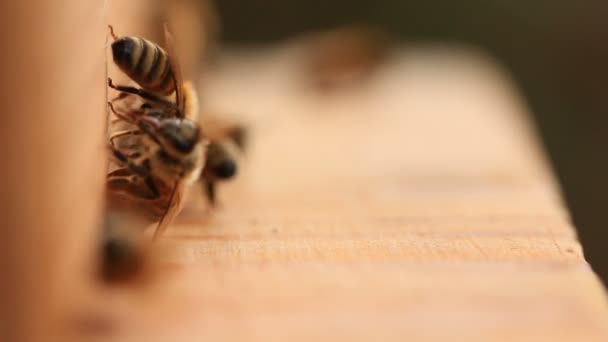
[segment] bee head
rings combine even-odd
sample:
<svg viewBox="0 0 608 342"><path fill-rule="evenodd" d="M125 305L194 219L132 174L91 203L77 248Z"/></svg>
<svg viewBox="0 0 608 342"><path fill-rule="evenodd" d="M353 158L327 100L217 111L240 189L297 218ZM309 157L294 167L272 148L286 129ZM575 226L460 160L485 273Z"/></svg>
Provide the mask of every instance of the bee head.
<svg viewBox="0 0 608 342"><path fill-rule="evenodd" d="M220 179L230 179L236 174L237 166L234 160L230 159L225 159L213 166L213 173Z"/></svg>
<svg viewBox="0 0 608 342"><path fill-rule="evenodd" d="M185 119L172 118L168 119L162 120L158 128L157 135L161 146L170 153L173 152L179 155L187 154L193 151L200 139L200 130L197 124L191 120Z"/></svg>
<svg viewBox="0 0 608 342"><path fill-rule="evenodd" d="M236 162L226 147L219 143L213 142L209 144L207 152L207 165L208 171L215 177L219 179L224 179L224 180L232 178L236 174L237 170L237 166Z"/></svg>

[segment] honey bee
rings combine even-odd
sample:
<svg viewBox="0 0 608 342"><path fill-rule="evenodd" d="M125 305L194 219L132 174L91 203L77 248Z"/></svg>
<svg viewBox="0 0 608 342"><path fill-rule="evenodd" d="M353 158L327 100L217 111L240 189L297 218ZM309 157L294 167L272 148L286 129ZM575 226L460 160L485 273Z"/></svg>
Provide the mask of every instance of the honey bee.
<svg viewBox="0 0 608 342"><path fill-rule="evenodd" d="M110 110L122 122L130 125L130 128L113 133L110 137L110 148L119 168L109 173L107 182L109 201L110 205L134 208L145 216L158 223L154 236L158 238L181 209L183 193L188 187L199 179L205 160L205 147L198 121L198 98L191 82L183 82L176 56L168 53L154 43L138 37L126 37L118 38L110 26L110 33L115 40L112 44L112 54L115 62L123 72L138 84L141 88L113 84L112 80L108 78L108 86L120 92L118 96L108 103ZM130 95L134 95L143 99L145 103L139 108L129 108L121 110L114 107L113 103ZM172 45L172 38L165 25L165 36L168 50ZM132 138L124 144L119 144L115 141L124 137ZM175 102L163 96L175 94Z"/></svg>
<svg viewBox="0 0 608 342"><path fill-rule="evenodd" d="M244 152L247 138L245 127L238 125L233 125L213 120L212 121L206 120L205 125L209 133L209 144L207 148L206 162L200 178L203 188L205 196L212 207L216 204L216 183L220 181L226 181L232 179L237 174L238 168L238 156Z"/></svg>
<svg viewBox="0 0 608 342"><path fill-rule="evenodd" d="M167 110L166 116L184 117L184 96L183 92L184 84L179 63L175 54L172 52L172 59L165 50L156 44L140 37L128 36L119 38L114 32L113 27L109 25L110 33L114 40L111 46L113 60L120 70L142 88L138 88L127 86L114 86L110 80L108 85L121 93L115 100L124 98L129 94L136 95ZM167 48L172 50L173 38L165 25L165 37ZM175 93L175 102L170 101L163 97ZM195 97L194 87L189 87L191 98ZM198 116L198 111L193 111L189 114Z"/></svg>

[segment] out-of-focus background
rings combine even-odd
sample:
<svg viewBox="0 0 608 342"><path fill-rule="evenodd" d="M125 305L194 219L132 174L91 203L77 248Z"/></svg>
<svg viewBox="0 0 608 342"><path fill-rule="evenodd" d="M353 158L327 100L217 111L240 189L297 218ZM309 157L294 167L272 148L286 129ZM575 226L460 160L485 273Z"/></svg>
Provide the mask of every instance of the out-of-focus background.
<svg viewBox="0 0 608 342"><path fill-rule="evenodd" d="M608 2L599 0L578 1L522 1L502 0L496 1L464 0L458 1L348 0L315 1L307 0L223 0L216 3L222 22L222 38L225 43L265 44L282 41L300 33L322 30L355 23L374 25L391 33L404 45L435 42L462 43L482 48L499 60L512 73L532 111L544 143L560 181L584 246L587 258L606 283L608 279L608 253L605 247L608 236L605 204L608 193L608 162L603 148L608 144L608 85L608 29L604 19L608 17Z"/></svg>

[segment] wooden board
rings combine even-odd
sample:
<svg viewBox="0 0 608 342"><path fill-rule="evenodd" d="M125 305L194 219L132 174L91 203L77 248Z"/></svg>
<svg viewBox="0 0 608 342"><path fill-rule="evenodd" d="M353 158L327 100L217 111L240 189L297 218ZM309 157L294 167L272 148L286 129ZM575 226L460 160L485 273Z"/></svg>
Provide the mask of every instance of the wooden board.
<svg viewBox="0 0 608 342"><path fill-rule="evenodd" d="M196 198L168 232L162 270L144 287L105 290L104 304L95 304L120 317L109 332L114 340L167 341L284 341L340 340L349 341L391 340L472 341L604 341L608 339L608 310L604 291L586 261L552 175L537 142L525 108L510 83L493 62L475 54L451 48L409 48L380 70L369 84L328 95L316 93L302 84L297 49L287 48L265 51L243 51L225 56L217 71L209 74L203 98L208 110L241 118L251 126L252 142L238 180L220 189L221 208L209 216Z"/></svg>

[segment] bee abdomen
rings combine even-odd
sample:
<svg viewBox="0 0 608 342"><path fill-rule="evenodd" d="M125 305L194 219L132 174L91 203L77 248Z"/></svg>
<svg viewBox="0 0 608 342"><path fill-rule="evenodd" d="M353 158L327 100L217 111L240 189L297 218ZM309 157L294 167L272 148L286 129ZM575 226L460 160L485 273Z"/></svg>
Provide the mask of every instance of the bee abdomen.
<svg viewBox="0 0 608 342"><path fill-rule="evenodd" d="M145 39L138 37L123 37L112 42L112 52L114 61L120 69L145 90L161 95L170 95L175 89L175 85L168 54L159 46Z"/></svg>

